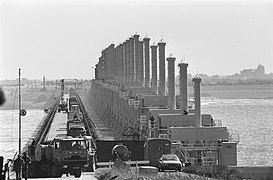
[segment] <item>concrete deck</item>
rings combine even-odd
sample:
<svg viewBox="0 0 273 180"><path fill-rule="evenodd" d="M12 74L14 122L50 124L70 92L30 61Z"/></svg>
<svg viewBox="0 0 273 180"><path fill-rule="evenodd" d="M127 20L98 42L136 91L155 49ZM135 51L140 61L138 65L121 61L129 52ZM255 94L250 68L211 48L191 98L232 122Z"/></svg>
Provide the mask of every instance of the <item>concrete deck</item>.
<svg viewBox="0 0 273 180"><path fill-rule="evenodd" d="M67 133L66 124L67 126L67 113L62 113L62 112L60 113L56 112L54 119L52 123L49 131L46 138L48 140L52 140L56 137L66 137Z"/></svg>

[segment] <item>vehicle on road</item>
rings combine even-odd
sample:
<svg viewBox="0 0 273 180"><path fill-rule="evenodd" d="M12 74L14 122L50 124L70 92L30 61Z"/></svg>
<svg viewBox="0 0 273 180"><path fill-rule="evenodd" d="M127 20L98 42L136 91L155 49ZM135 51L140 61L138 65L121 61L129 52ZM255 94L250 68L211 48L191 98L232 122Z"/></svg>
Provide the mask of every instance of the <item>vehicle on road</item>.
<svg viewBox="0 0 273 180"><path fill-rule="evenodd" d="M177 155L172 154L168 154L166 155L162 155L160 159L159 158L158 166L158 170L163 172L165 170L170 170L181 171L182 169L182 164L177 156Z"/></svg>

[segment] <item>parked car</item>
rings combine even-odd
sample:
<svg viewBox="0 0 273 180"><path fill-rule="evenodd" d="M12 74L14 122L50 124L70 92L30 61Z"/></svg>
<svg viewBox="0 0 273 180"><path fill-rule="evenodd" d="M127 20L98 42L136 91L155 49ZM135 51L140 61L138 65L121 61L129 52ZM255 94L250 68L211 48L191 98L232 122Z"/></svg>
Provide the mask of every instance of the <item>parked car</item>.
<svg viewBox="0 0 273 180"><path fill-rule="evenodd" d="M173 154L169 154L165 155L162 155L160 159L159 160L158 166L158 170L163 172L165 170L170 170L181 171L182 169L182 164L177 156Z"/></svg>

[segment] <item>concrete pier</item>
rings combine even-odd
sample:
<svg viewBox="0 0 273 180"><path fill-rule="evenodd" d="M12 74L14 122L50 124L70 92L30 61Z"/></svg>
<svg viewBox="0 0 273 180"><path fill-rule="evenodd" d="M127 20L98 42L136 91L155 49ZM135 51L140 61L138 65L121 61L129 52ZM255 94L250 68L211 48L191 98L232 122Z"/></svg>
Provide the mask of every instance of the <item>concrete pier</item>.
<svg viewBox="0 0 273 180"><path fill-rule="evenodd" d="M143 85L144 87L144 71L143 56L143 41L139 41L139 49L138 47L139 55L139 81L142 87Z"/></svg>
<svg viewBox="0 0 273 180"><path fill-rule="evenodd" d="M200 88L201 79L200 77L196 77L192 79L193 83L194 91L195 107L195 124L197 127L201 127L202 123L201 112L201 105Z"/></svg>
<svg viewBox="0 0 273 180"><path fill-rule="evenodd" d="M129 81L134 81L135 72L134 69L134 38L132 37L130 38L129 39Z"/></svg>
<svg viewBox="0 0 273 180"><path fill-rule="evenodd" d="M139 60L139 49L138 51L139 47L139 35L134 35L134 49L133 47L134 53L134 82L138 82L139 80L139 73L140 75L139 68L140 63Z"/></svg>
<svg viewBox="0 0 273 180"><path fill-rule="evenodd" d="M144 83L145 87L149 87L150 85L150 49L149 44L150 38L145 38L143 39L144 45L144 54L145 70L144 81L145 81Z"/></svg>
<svg viewBox="0 0 273 180"><path fill-rule="evenodd" d="M169 109L174 110L176 105L175 100L175 69L174 67L175 57L169 57L167 58L168 64L168 97L169 97L168 101L168 105Z"/></svg>
<svg viewBox="0 0 273 180"><path fill-rule="evenodd" d="M129 74L129 69L130 71L129 67L130 69L129 62L129 40L126 40L125 43L125 81L128 82L129 81L129 77L130 75Z"/></svg>
<svg viewBox="0 0 273 180"><path fill-rule="evenodd" d="M166 81L165 72L165 47L166 43L164 42L160 42L158 43L159 51L159 84L158 93L163 96L165 95L165 85Z"/></svg>
<svg viewBox="0 0 273 180"><path fill-rule="evenodd" d="M188 103L187 86L187 70L188 64L186 63L179 63L178 65L180 69L179 84L180 82L179 86L180 100L180 108L182 112L183 115L186 110L187 112L188 107Z"/></svg>
<svg viewBox="0 0 273 180"><path fill-rule="evenodd" d="M157 85L157 47L156 45L152 45L151 48L151 52L152 68L152 89L155 94L157 94L158 90Z"/></svg>
<svg viewBox="0 0 273 180"><path fill-rule="evenodd" d="M125 42L123 42L122 47L122 81L125 81L126 79L126 73L125 75L126 67L126 55Z"/></svg>

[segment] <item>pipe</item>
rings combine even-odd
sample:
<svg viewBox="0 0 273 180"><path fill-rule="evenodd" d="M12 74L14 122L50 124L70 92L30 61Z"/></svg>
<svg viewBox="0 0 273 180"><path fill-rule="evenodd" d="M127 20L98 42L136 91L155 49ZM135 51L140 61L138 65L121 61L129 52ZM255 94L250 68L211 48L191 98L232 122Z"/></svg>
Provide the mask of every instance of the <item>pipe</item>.
<svg viewBox="0 0 273 180"><path fill-rule="evenodd" d="M151 48L151 52L152 68L152 89L155 94L157 94L157 47L156 45L152 45Z"/></svg>
<svg viewBox="0 0 273 180"><path fill-rule="evenodd" d="M144 45L144 54L145 70L145 76L144 74L145 78L144 81L145 81L144 83L145 87L149 87L150 85L150 53L149 44L150 38L145 38L143 39Z"/></svg>
<svg viewBox="0 0 273 180"><path fill-rule="evenodd" d="M185 114L185 111L189 110L188 109L188 105L187 88L187 70L188 64L186 63L179 63L178 65L180 68L180 78L179 80L180 84L179 88L180 96L180 108L182 112L182 114Z"/></svg>
<svg viewBox="0 0 273 180"><path fill-rule="evenodd" d="M195 106L195 123L196 127L201 127L202 123L201 110L201 103L200 92L200 88L201 78L200 77L196 77L192 79L193 83L194 92Z"/></svg>
<svg viewBox="0 0 273 180"><path fill-rule="evenodd" d="M175 69L174 67L175 57L169 57L167 58L168 64L168 97L169 95L168 103L169 109L174 110L176 106L175 99Z"/></svg>
<svg viewBox="0 0 273 180"><path fill-rule="evenodd" d="M159 88L158 93L163 96L165 95L165 85L166 81L165 74L165 49L166 43L164 42L160 42L158 43L159 51Z"/></svg>

